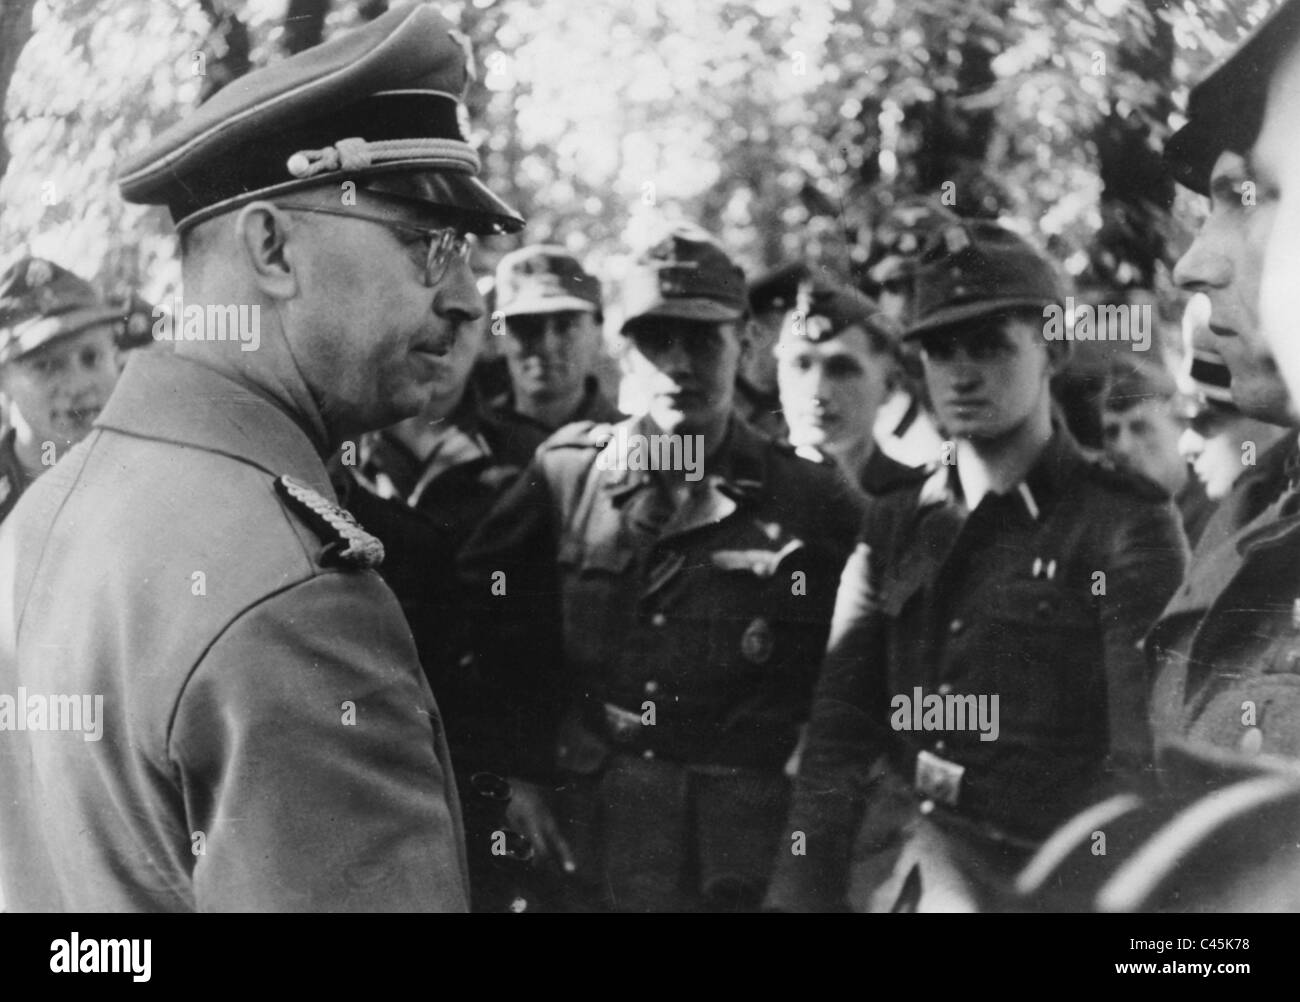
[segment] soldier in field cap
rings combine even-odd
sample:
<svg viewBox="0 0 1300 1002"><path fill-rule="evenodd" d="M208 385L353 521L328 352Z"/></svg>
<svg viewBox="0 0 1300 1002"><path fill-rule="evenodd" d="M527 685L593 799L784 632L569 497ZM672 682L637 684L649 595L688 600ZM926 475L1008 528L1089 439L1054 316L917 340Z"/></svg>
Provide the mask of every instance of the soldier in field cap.
<svg viewBox="0 0 1300 1002"><path fill-rule="evenodd" d="M624 417L601 391L595 371L601 347L602 304L599 280L585 271L577 260L559 246L534 244L506 255L498 264L495 288L497 314L504 323L503 348L510 375L511 390L490 402L491 413L500 430L501 447L497 450L505 463L522 468L528 462L537 445L562 425L579 420L610 422Z"/></svg>
<svg viewBox="0 0 1300 1002"><path fill-rule="evenodd" d="M860 515L859 501L832 463L811 461L751 428L735 410L736 373L749 345L744 275L715 241L696 226L675 228L638 257L623 286L629 375L644 390L648 413L616 424L574 423L551 437L468 543L461 568L479 608L481 647L506 715L501 741L513 752L518 777L511 819L595 906L624 911L753 910L761 900L787 804L787 764L795 753L828 623L834 588Z"/></svg>
<svg viewBox="0 0 1300 1002"><path fill-rule="evenodd" d="M1089 802L1092 791L1141 776L1148 762L1145 669L1136 643L1178 582L1185 545L1169 499L1156 485L1085 455L1053 415L1049 376L1064 360L1066 343L1044 338L1043 310L1064 298L1052 264L1018 235L993 223L971 221L946 227L924 252L916 278L916 316L904 335L917 341L933 411L950 440L947 455L919 481L901 483L869 506L859 542L843 573L787 830L806 833L806 854L781 853L768 903L782 909L969 911L986 908L1008 889L1016 872L1055 824Z"/></svg>
<svg viewBox="0 0 1300 1002"><path fill-rule="evenodd" d="M89 283L53 262L26 256L13 263L0 277L0 522L16 504L24 489L91 431L91 424L106 404L118 377L118 353L114 338L121 312L106 305Z"/></svg>
<svg viewBox="0 0 1300 1002"><path fill-rule="evenodd" d="M383 548L337 505L323 460L347 436L419 413L432 394L441 358L485 309L469 266L470 234L516 230L523 222L476 178L478 159L457 124L472 66L463 37L427 5L394 9L364 27L234 82L124 164L120 185L128 201L167 205L181 234L185 305L174 352L136 352L91 435L28 491L0 531L0 692L102 694L95 735L7 729L0 733L0 878L9 907L21 910L274 911L465 910L467 903L463 837L441 720L397 602L376 572ZM240 306L258 338L228 337L222 320Z"/></svg>
<svg viewBox="0 0 1300 1002"><path fill-rule="evenodd" d="M870 495L878 494L904 480L919 476L919 471L891 459L879 448L874 432L878 410L896 384L900 369L893 339L898 335L892 321L880 313L876 303L858 290L805 282L793 299L774 350L783 411L789 428L789 441L799 449L809 449L835 459L848 480Z"/></svg>

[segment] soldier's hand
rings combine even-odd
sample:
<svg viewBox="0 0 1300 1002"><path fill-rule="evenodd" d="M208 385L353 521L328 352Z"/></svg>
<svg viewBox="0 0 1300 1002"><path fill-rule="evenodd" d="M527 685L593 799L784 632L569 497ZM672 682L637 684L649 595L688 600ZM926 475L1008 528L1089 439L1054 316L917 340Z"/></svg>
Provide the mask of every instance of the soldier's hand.
<svg viewBox="0 0 1300 1002"><path fill-rule="evenodd" d="M549 805L547 794L543 787L517 778L511 777L512 796L506 810L506 818L511 827L527 836L533 845L537 860L541 865L557 867L567 873L575 872L576 866L569 846L560 831L559 826Z"/></svg>

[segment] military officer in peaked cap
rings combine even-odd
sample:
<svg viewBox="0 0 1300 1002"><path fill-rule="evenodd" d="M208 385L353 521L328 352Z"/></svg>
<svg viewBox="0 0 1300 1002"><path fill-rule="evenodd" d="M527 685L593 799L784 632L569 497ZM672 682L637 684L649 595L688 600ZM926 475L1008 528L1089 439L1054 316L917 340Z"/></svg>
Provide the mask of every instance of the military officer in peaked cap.
<svg viewBox="0 0 1300 1002"><path fill-rule="evenodd" d="M1285 186L1277 155L1293 148L1294 122L1270 138L1265 126L1289 106L1272 91L1286 64L1300 68L1300 3L1288 0L1191 90L1187 122L1165 145L1164 161L1178 182L1209 199L1209 215L1174 269L1176 284L1193 294L1188 321L1205 326L1230 375L1231 402L1244 416L1283 429L1282 438L1259 454L1221 501L1192 553L1184 580L1145 639L1154 681L1150 708L1160 787L1143 797L1120 796L1089 806L1082 815L1094 831L1103 816L1109 850L1104 858L1091 854L1075 821L1062 826L1018 880L1020 890L1038 904L1115 911L1293 910L1300 894L1293 821L1284 811L1299 801L1295 776L1300 750L1300 702L1295 695L1300 662L1300 591L1296 578L1300 474L1296 410L1273 349L1261 325L1261 284L1270 232L1285 224L1277 195ZM1206 375L1205 360L1193 358L1194 372Z"/></svg>
<svg viewBox="0 0 1300 1002"><path fill-rule="evenodd" d="M1193 554L1185 580L1146 639L1155 674L1152 713L1157 747L1186 740L1231 752L1300 757L1300 704L1295 683L1300 670L1300 583L1294 570L1300 539L1296 531L1300 458L1296 442L1297 409L1261 328L1259 306L1264 247L1277 214L1277 200L1267 192L1279 179L1262 177L1257 162L1270 81L1289 45L1300 45L1300 2L1284 6L1191 92L1187 124L1169 140L1163 155L1181 184L1210 198L1210 214L1174 270L1174 279L1184 290L1201 295L1209 317L1202 316L1231 375L1232 400L1242 414L1289 429L1282 440L1259 456L1220 505ZM1244 198L1247 183L1260 186L1257 199Z"/></svg>
<svg viewBox="0 0 1300 1002"><path fill-rule="evenodd" d="M336 505L323 460L344 437L418 413L432 391L432 372L461 326L478 322L485 308L467 262L469 233L517 230L523 221L475 178L479 160L457 126L468 58L462 37L427 5L395 9L358 30L234 82L126 163L120 182L127 200L168 206L182 237L186 324L173 353L137 353L91 435L29 490L0 531L0 691L102 695L98 735L25 729L0 731L0 877L9 906L20 910L464 910L467 900L461 825L439 714L396 600L374 571L382 549ZM203 313L247 305L260 337L222 339Z"/></svg>
<svg viewBox="0 0 1300 1002"><path fill-rule="evenodd" d="M787 803L786 765L796 746L825 638L836 580L860 518L859 502L833 465L808 461L748 426L733 410L737 364L747 348L744 276L711 237L694 227L677 227L638 259L623 287L630 371L649 399L648 414L613 425L574 423L551 437L463 552L463 576L480 600L484 655L499 667L504 742L515 752L515 771L537 786L518 782L517 822L541 852L565 864L598 907L629 911L745 910L760 902ZM664 441L680 447L679 459L664 461Z"/></svg>
<svg viewBox="0 0 1300 1002"><path fill-rule="evenodd" d="M108 400L118 377L118 351L114 340L121 313L105 304L89 283L53 262L26 256L13 263L0 278L0 430L0 522L12 510L25 488L91 431L91 424Z"/></svg>
<svg viewBox="0 0 1300 1002"><path fill-rule="evenodd" d="M972 222L947 228L927 251L917 277L917 317L904 336L918 340L935 414L951 438L949 462L935 465L928 478L881 495L869 508L858 546L844 570L786 836L804 835L805 853L782 850L768 903L786 910L968 910L988 907L1054 825L1088 802L1091 788L1140 774L1147 762L1146 673L1136 642L1179 581L1184 543L1168 496L1153 484L1087 457L1053 418L1048 381L1066 343L1044 339L1043 308L1063 301L1052 265L1019 237L992 223Z"/></svg>

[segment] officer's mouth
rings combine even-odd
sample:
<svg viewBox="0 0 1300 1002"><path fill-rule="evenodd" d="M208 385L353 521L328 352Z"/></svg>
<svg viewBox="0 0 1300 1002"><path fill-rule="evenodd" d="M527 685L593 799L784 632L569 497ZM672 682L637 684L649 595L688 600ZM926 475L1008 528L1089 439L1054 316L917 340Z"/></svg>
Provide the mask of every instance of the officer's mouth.
<svg viewBox="0 0 1300 1002"><path fill-rule="evenodd" d="M412 352L441 359L449 355L455 339L442 339L437 341L420 343L412 347Z"/></svg>
<svg viewBox="0 0 1300 1002"><path fill-rule="evenodd" d="M1235 338L1239 337L1239 333L1235 329L1215 324L1210 324L1209 328L1212 334L1217 337L1228 338Z"/></svg>

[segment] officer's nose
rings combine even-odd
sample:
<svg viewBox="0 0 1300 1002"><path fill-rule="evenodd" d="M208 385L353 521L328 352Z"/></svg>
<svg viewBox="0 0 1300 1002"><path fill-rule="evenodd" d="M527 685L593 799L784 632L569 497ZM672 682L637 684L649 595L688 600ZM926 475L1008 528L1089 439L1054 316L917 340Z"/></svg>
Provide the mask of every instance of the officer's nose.
<svg viewBox="0 0 1300 1002"><path fill-rule="evenodd" d="M1230 257L1216 245L1216 227L1211 223L1207 223L1198 234L1194 241L1176 264L1173 273L1173 280L1180 288L1193 292L1225 287L1232 280L1232 267Z"/></svg>
<svg viewBox="0 0 1300 1002"><path fill-rule="evenodd" d="M660 356L660 365L664 371L675 378L689 377L693 375L694 368L693 359L682 337L674 337L669 340Z"/></svg>
<svg viewBox="0 0 1300 1002"><path fill-rule="evenodd" d="M477 287L473 273L468 262L458 257L451 262L446 273L436 285L433 301L433 311L440 317L456 323L474 322L482 318L486 311L486 304Z"/></svg>

